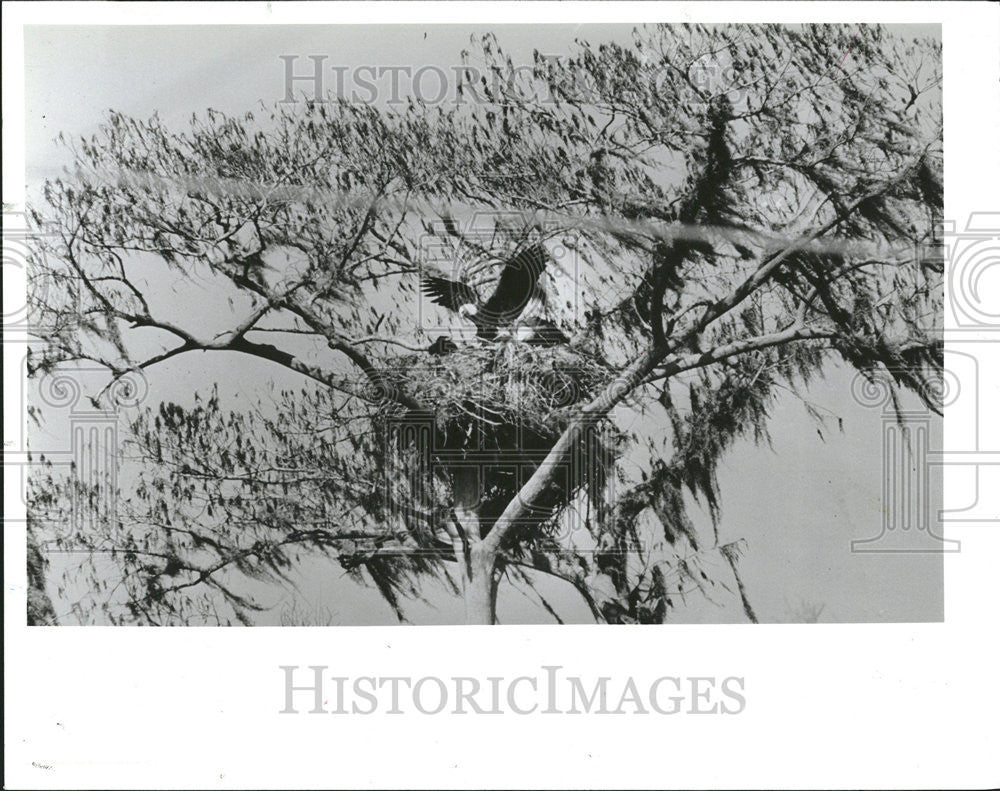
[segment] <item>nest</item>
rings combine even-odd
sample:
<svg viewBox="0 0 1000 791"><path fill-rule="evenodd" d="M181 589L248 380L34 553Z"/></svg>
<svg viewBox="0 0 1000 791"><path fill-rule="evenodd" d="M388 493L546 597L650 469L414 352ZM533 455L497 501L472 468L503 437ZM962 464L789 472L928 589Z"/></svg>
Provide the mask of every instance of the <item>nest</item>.
<svg viewBox="0 0 1000 791"><path fill-rule="evenodd" d="M565 346L540 347L513 341L486 347L467 347L436 357L424 353L402 357L396 378L398 386L432 411L439 430L466 429L474 422L487 434L504 434L506 429L517 426L541 438L553 440L561 434L580 408L591 400L612 373L604 364L582 351Z"/></svg>
<svg viewBox="0 0 1000 791"><path fill-rule="evenodd" d="M404 513L430 512L432 508L475 507L483 536L570 423L616 373L592 354L566 345L543 347L511 341L487 346L464 347L438 357L425 352L402 356L389 374L394 386L428 408L421 418L433 423L432 453L427 454L427 435L409 429L387 428L390 439L383 461L391 507ZM532 511L519 522L518 531L542 530L584 488L594 503L601 502L617 448L616 434L607 426L599 434L588 433L566 461L566 466L532 504ZM389 408L384 416L387 421L400 414ZM402 417L404 425L414 417L412 412Z"/></svg>

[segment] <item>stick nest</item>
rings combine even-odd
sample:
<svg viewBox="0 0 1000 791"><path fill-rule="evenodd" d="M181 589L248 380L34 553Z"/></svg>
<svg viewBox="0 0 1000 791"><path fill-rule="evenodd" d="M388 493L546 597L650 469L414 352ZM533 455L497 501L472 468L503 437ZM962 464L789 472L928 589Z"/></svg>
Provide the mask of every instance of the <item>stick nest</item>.
<svg viewBox="0 0 1000 791"><path fill-rule="evenodd" d="M515 341L481 347L463 347L440 357L424 353L401 356L392 377L397 387L433 411L438 428L443 430L468 428L471 422L480 423L487 433L503 433L504 428L520 425L543 439L558 437L580 409L594 397L613 374L607 366L585 351L565 346L539 347Z"/></svg>

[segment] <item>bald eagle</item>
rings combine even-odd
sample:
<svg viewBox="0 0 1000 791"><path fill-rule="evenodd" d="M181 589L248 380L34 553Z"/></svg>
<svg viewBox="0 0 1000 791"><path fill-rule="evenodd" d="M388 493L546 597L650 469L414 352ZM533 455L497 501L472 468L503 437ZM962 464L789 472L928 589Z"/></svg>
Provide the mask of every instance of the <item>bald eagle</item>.
<svg viewBox="0 0 1000 791"><path fill-rule="evenodd" d="M477 326L477 335L480 339L489 341L496 338L498 330L511 324L522 314L532 296L542 296L537 282L548 261L548 251L540 244L536 244L523 250L507 261L504 266L495 289L488 299L481 301L476 291L467 283L436 276L424 277L421 289L433 302L470 319Z"/></svg>

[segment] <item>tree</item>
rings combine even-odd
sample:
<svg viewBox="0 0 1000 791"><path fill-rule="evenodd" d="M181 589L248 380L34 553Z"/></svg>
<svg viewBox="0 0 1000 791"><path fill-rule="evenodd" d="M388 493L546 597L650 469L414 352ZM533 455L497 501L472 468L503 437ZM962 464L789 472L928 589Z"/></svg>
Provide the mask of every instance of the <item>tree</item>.
<svg viewBox="0 0 1000 791"><path fill-rule="evenodd" d="M802 388L834 358L914 391L932 406L940 364L941 259L933 254L942 203L939 47L933 41L905 41L878 27L681 26L636 29L631 47L580 41L572 59L536 58L530 72L516 69L492 34L475 40L455 107L409 102L398 111L331 98L230 117L210 110L179 131L112 112L98 134L74 143L76 171L46 183L34 218L49 240L36 260L38 344L29 371L35 377L84 361L107 366L112 381L203 351L254 356L301 378L302 387L261 391L233 409L211 388L187 404L161 403L131 420L118 512L94 530L58 540L88 550L92 583L112 581L118 597L84 596L84 617L139 623L251 622L256 603L239 579L283 579L306 552L325 552L379 591L401 616L428 576L443 578L465 599L468 622L493 623L499 577L553 575L572 583L599 621L660 623L683 591L713 583L700 561L713 554L733 569L748 618L756 618L737 575L740 545L697 534L687 509L691 495L721 519L716 466L738 437L767 441L767 421L778 387ZM416 325L422 279L441 250L464 272L488 282L493 264L539 243L549 253L544 319L561 326L570 343L533 345L511 338L429 346ZM170 278L197 279L230 298L230 325L212 338L191 309L170 312L155 295ZM84 483L36 477L35 519L52 522ZM319 339L325 354L313 355L305 339ZM663 429L627 419L641 412Z"/></svg>

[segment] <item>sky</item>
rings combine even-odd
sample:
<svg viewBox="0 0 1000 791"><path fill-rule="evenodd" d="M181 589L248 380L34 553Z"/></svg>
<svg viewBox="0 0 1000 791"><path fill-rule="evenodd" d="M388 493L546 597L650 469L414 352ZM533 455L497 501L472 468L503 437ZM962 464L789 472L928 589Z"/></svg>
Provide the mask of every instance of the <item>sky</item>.
<svg viewBox="0 0 1000 791"><path fill-rule="evenodd" d="M740 566L749 597L762 621L794 621L812 617L832 622L940 620L943 614L942 555L851 552L851 541L877 536L882 524L883 439L889 420L881 409L862 406L851 397L852 372L837 367L812 387L807 397L843 419L843 430L824 431L822 439L800 401L786 394L781 397L770 425L774 449L740 442L727 458L719 475L722 498L721 540L745 539L747 549ZM94 131L109 107L142 118L156 112L167 125L182 123L207 107L236 114L285 97L285 63L280 56L296 56L295 73L306 73L309 55L326 55L325 64L353 67L371 65L418 67L433 64L450 73L470 35L487 29L458 26L279 26L257 27L36 27L26 29L27 171L29 191L70 161L67 152L52 142L58 132L82 136ZM317 623L392 623L396 618L375 592L348 583L337 563L317 558L301 567L298 591L269 591L273 605L261 622L278 624L289 612ZM185 355L149 372L150 399L182 401L217 382L234 396L255 390L267 379L294 385L262 361L220 354ZM533 49L552 56L569 52L573 39L629 41L631 26L525 25L490 27L516 63L530 63ZM736 592L719 588L711 601L695 596L670 617L673 622L736 623L745 621ZM501 587L498 615L502 623L552 622L536 601L507 583ZM405 609L412 622L461 623L462 602L429 588L429 604L416 603ZM555 584L544 588L566 621L590 622L589 614L576 594ZM66 428L56 414L32 444L42 450ZM207 291L194 304L206 323L218 316ZM932 480L933 511L940 507L940 481ZM905 34L928 33L927 28L896 26ZM904 407L917 409L916 399L906 396ZM165 290L161 299L177 300Z"/></svg>

